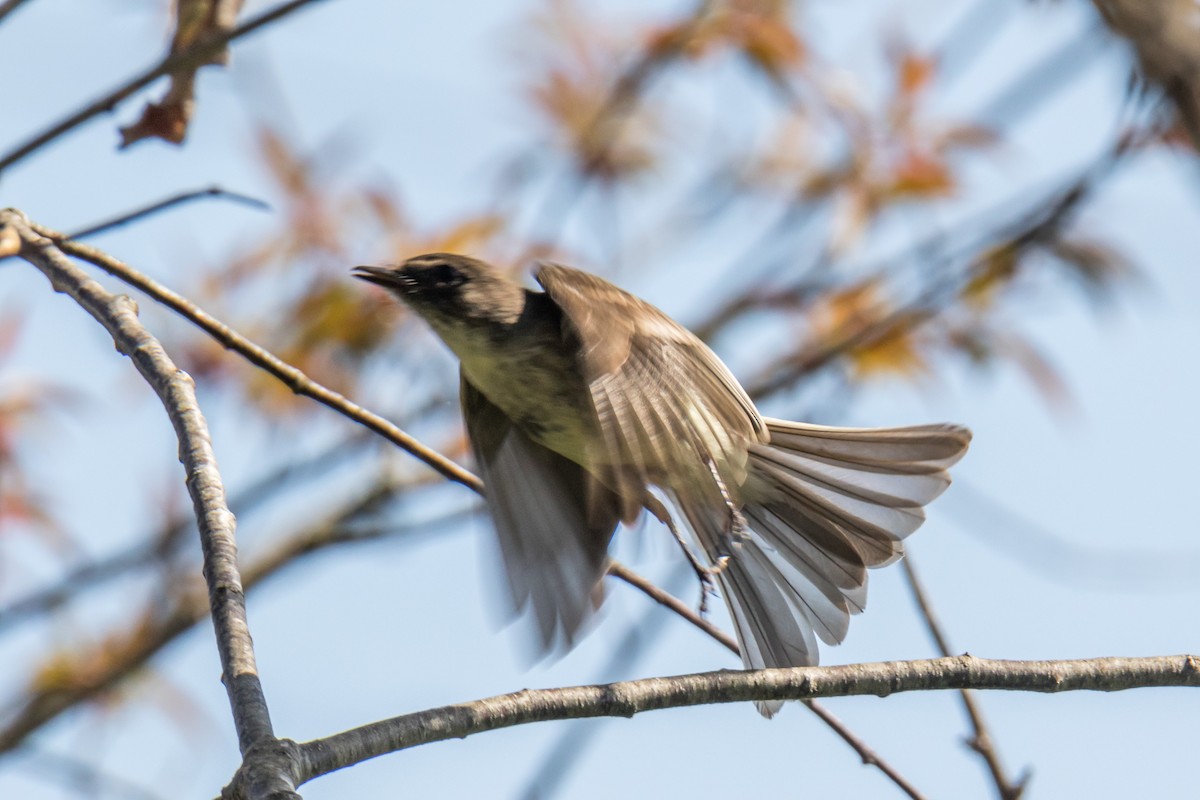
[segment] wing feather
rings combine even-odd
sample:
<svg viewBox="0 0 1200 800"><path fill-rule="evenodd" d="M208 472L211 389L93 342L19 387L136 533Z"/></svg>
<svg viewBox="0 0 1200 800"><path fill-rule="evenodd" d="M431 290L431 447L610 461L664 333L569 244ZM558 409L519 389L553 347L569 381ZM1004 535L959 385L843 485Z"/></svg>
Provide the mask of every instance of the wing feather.
<svg viewBox="0 0 1200 800"><path fill-rule="evenodd" d="M568 647L594 608L597 588L607 567L607 549L621 512L617 497L574 462L536 443L511 423L510 419L464 378L461 383L462 405L468 433L485 486L485 496L492 515L515 611L531 606L544 650L552 650L560 638Z"/></svg>
<svg viewBox="0 0 1200 800"><path fill-rule="evenodd" d="M659 310L594 275L550 263L539 268L536 278L563 313L565 338L578 344L580 368L591 390L607 453L600 454L602 459L614 461L646 485L670 469L674 478L679 468L707 471L706 460L716 465L728 485L737 486L745 479L746 444L766 439L766 428L752 401L725 366L706 345Z"/></svg>

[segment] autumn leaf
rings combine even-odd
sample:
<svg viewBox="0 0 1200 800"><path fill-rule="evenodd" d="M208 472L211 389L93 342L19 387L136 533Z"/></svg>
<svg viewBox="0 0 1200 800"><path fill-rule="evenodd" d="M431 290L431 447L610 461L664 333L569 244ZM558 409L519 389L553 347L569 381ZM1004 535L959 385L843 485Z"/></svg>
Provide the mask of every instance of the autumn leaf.
<svg viewBox="0 0 1200 800"><path fill-rule="evenodd" d="M936 60L928 55L923 55L912 52L905 52L899 57L896 69L897 77L897 89L903 95L910 97L920 93L930 85L936 73Z"/></svg>
<svg viewBox="0 0 1200 800"><path fill-rule="evenodd" d="M928 154L909 149L894 166L890 181L882 191L883 198L891 200L928 199L945 197L954 193L956 183L948 165L943 160Z"/></svg>
<svg viewBox="0 0 1200 800"><path fill-rule="evenodd" d="M122 149L145 138L156 138L176 144L183 143L195 104L194 92L196 72L202 66L227 63L228 47L222 47L207 58L193 60L171 73L167 92L160 101L146 105L140 118L134 123L120 129ZM205 37L232 30L243 0L175 0L175 31L169 52L173 56L182 54Z"/></svg>
<svg viewBox="0 0 1200 800"><path fill-rule="evenodd" d="M914 314L896 314L883 296L881 284L874 279L832 293L818 303L811 312L815 340L843 350L853 376L857 379L885 376L911 377L927 373L929 366L922 352L924 344L917 333L922 316Z"/></svg>

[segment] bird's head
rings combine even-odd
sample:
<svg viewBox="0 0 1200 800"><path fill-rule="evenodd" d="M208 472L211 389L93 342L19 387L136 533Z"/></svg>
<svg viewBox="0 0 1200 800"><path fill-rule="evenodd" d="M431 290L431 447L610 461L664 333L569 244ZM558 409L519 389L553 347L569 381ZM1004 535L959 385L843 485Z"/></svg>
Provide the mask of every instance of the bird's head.
<svg viewBox="0 0 1200 800"><path fill-rule="evenodd" d="M354 276L387 289L422 316L442 334L448 325L455 327L473 323L511 323L520 315L525 303L525 290L494 267L478 259L452 253L431 253L411 258L394 267L358 266L351 271Z"/></svg>

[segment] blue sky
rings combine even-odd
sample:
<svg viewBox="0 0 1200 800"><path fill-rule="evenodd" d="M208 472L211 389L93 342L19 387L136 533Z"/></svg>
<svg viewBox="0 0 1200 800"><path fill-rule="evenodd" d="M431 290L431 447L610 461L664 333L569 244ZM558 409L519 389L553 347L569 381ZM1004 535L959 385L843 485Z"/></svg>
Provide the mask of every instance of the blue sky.
<svg viewBox="0 0 1200 800"><path fill-rule="evenodd" d="M933 506L911 549L954 647L983 657L1064 658L1197 652L1200 563L1192 496L1200 433L1192 422L1197 392L1196 166L1192 158L1168 153L1139 160L1089 205L1081 221L1134 254L1146 278L1100 315L1069 300L1036 300L1023 306L1022 326L1060 368L1077 405L1056 414L1035 393L1023 375L949 370L920 385L875 383L845 412L843 422L883 426L945 419L969 425L976 432L969 457L954 472L958 484ZM202 72L197 118L183 149L148 143L115 153L116 125L136 116L135 104L100 118L3 176L0 202L64 230L184 189L214 184L260 196L269 186L247 154L256 113L283 123L309 147L348 134L360 153L349 169L400 185L414 215L430 226L480 204L489 170L529 133L528 113L517 100L521 39L515 35L531 3L402 4L323 2L236 47L230 70ZM337 550L292 570L251 596L249 617L278 735L304 740L398 713L535 686L553 686L735 667L720 646L669 618L642 659L629 672L605 672L612 647L655 611L641 596L615 586L592 634L564 659L526 668L518 626L499 630L483 519L411 544L381 543ZM29 323L16 359L0 378L15 381L35 374L87 388L87 408L71 408L50 430L35 431L46 455L32 460L36 476L68 489L57 510L95 555L115 548L141 530L146 494L161 492L162 480L139 482L145 463L172 465L174 447L165 418L144 390L130 389L128 366L81 311L49 291L43 278L22 262L0 271L0 313L26 313ZM747 705L651 713L632 720L573 723L594 726L599 734L577 768L567 777L562 797L755 795L891 798L898 795L799 706L766 723ZM1035 770L1028 798L1186 795L1194 786L1194 723L1200 702L1182 689L1049 697L992 693L981 697L1009 771ZM236 766L236 748L210 633L199 629L153 662L173 689L145 689L152 701L112 712L100 746L72 716L40 736L46 746L87 751L108 768L173 796L209 798ZM100 90L121 81L159 54L165 15L120 1L35 0L0 27L0 63L23 76L6 84L0 151ZM308 798L516 796L545 754L573 724L553 722L448 742L374 760L304 786ZM1124 62L1117 47L1062 95L1017 127L998 162L971 178L979 201L1021 195L1054 182L1102 147L1122 91ZM987 797L989 789L977 758L960 745L967 729L953 693L828 702L829 707L931 797ZM198 205L104 237L98 244L171 285L185 285L187 274L271 228L268 216L232 206ZM941 99L947 113L968 113L1001 86L1009 64L1029 62L1087 23L1084 4L1044 4L1009 16L1004 32ZM854 621L848 642L824 651L824 663L920 658L934 654L897 569L873 574L868 612ZM825 5L812 9L823 52L868 84L872 68L863 42L875 42L882 20L907 27L919 42L947 29L941 3L876 3L859 13ZM268 444L239 428L237 407L215 398L209 412L218 454L231 483L247 479ZM13 664L47 640L66 643L122 610L120 590L102 593L77 625L29 633L0 651ZM623 533L616 554L648 574L666 579L678 565L670 538L655 528ZM634 266L618 280L681 319L697 319L698 291L675 291ZM0 762L0 795L40 799L74 796L33 777L18 759ZM194 738L155 707L154 691L188 696ZM270 107L247 109L248 88L275 81L285 99ZM267 515L242 521L242 536L250 542L278 522ZM39 570L0 570L0 581L32 586ZM577 220L568 233L585 241L587 220ZM164 315L147 309L147 324L162 324Z"/></svg>

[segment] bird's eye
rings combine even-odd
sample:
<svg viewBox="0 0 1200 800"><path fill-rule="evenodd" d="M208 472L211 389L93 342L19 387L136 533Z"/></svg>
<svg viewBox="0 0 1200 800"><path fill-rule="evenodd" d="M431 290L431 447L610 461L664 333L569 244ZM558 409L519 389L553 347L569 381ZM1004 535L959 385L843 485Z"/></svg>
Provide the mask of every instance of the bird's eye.
<svg viewBox="0 0 1200 800"><path fill-rule="evenodd" d="M448 289L456 287L462 284L466 281L465 275L460 271L454 267L448 264L438 264L430 269L429 274L430 282L434 288L443 289Z"/></svg>

